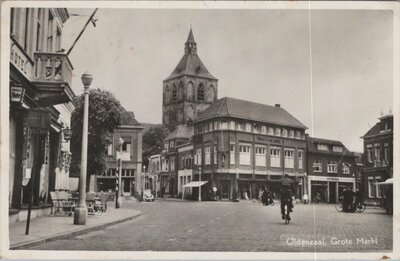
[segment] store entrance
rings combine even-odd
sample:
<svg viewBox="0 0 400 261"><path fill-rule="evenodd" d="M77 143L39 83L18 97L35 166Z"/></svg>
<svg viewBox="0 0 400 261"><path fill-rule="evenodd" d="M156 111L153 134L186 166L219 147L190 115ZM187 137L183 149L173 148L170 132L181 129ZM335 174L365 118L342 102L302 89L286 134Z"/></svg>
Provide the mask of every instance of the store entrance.
<svg viewBox="0 0 400 261"><path fill-rule="evenodd" d="M329 203L336 203L336 197L337 199L336 190L336 184L338 183L334 182L329 182Z"/></svg>
<svg viewBox="0 0 400 261"><path fill-rule="evenodd" d="M221 199L229 199L230 189L230 184L229 180L221 180L220 183L221 188L220 189L220 193L221 191L220 195Z"/></svg>

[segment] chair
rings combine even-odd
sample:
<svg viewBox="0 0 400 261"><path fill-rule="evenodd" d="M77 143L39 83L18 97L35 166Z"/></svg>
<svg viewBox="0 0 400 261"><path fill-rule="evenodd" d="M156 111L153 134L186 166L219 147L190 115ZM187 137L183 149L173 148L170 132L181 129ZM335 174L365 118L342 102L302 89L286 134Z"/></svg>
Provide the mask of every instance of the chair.
<svg viewBox="0 0 400 261"><path fill-rule="evenodd" d="M107 202L109 197L108 193L102 192L101 192L96 196L100 199L95 201L95 205L102 213L107 211Z"/></svg>
<svg viewBox="0 0 400 261"><path fill-rule="evenodd" d="M94 209L95 202L95 198L96 194L94 193L88 192L90 193L86 193L86 203L88 211L88 214L91 215L95 215L95 207Z"/></svg>
<svg viewBox="0 0 400 261"><path fill-rule="evenodd" d="M67 192L63 191L52 191L54 192L50 192L50 195L52 200L53 206L55 209L54 214L58 213L69 214L67 215L72 215L72 212L75 206L74 202L68 200L68 196Z"/></svg>

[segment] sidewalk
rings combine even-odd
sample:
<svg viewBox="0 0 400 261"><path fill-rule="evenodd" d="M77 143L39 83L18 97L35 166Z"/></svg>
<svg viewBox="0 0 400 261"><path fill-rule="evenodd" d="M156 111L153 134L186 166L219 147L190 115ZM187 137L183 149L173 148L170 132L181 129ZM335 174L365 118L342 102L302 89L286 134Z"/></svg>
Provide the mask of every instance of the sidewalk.
<svg viewBox="0 0 400 261"><path fill-rule="evenodd" d="M19 222L10 224L9 229L10 249L23 249L29 246L37 245L52 240L64 238L86 233L95 230L119 223L127 221L139 216L141 212L136 210L123 208L119 209L115 209L114 207L108 207L107 212L95 216L91 215L88 216L86 225L73 225L73 216L49 216L36 218L31 220L29 235L25 235L26 222Z"/></svg>

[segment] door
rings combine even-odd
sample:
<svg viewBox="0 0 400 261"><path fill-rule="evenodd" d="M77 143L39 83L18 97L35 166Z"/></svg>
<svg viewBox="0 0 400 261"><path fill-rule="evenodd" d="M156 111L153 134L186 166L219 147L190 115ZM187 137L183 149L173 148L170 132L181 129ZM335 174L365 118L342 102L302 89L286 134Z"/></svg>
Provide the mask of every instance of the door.
<svg viewBox="0 0 400 261"><path fill-rule="evenodd" d="M336 184L338 183L334 182L329 182L329 203L336 203Z"/></svg>
<svg viewBox="0 0 400 261"><path fill-rule="evenodd" d="M230 186L229 181L225 180L221 180L223 181L220 181L221 187L221 199L229 199Z"/></svg>

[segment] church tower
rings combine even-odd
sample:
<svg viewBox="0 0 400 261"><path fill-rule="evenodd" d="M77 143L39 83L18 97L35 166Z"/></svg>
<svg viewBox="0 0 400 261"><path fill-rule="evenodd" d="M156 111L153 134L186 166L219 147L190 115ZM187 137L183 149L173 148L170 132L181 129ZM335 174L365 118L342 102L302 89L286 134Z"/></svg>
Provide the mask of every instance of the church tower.
<svg viewBox="0 0 400 261"><path fill-rule="evenodd" d="M163 81L163 123L170 131L174 130L176 126L185 124L196 119L198 113L203 111L217 99L218 81L214 76L210 74L200 59L197 53L197 44L194 39L192 30L191 28L185 45L184 54L180 61L169 77Z"/></svg>

